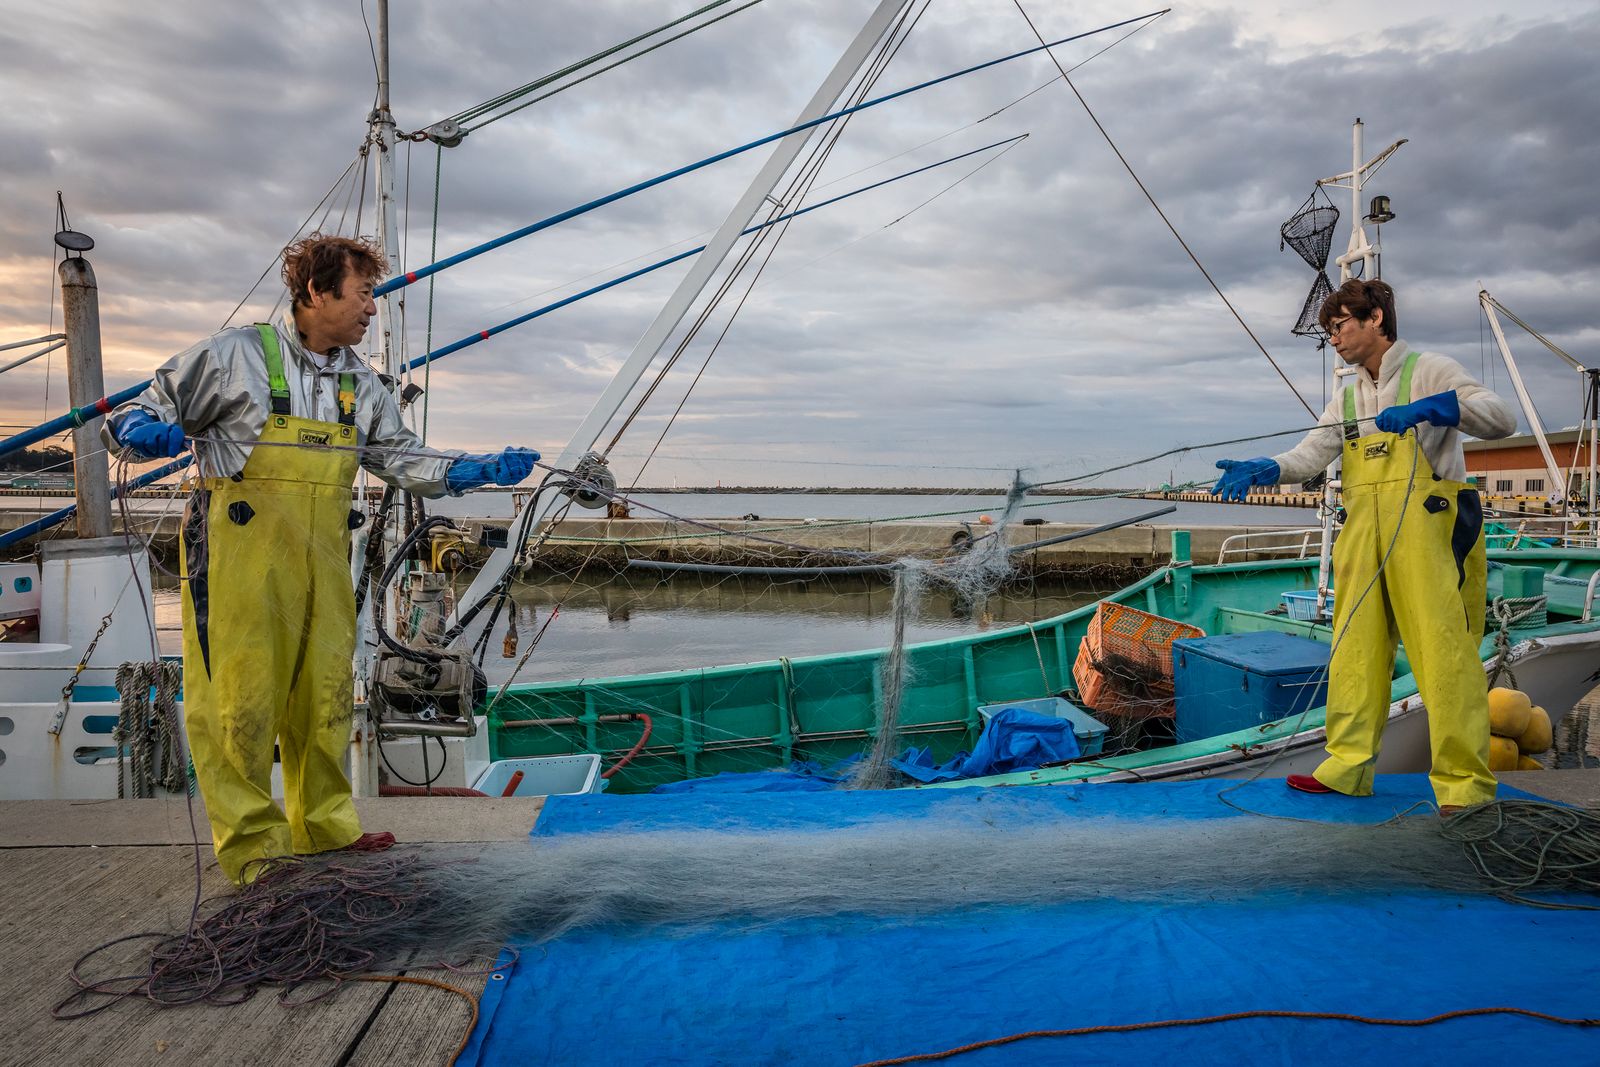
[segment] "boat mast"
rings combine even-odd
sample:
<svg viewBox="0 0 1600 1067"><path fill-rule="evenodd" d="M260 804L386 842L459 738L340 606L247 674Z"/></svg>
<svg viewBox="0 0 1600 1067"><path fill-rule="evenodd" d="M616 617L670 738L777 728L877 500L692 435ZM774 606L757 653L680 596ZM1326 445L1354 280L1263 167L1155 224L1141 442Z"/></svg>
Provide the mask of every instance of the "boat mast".
<svg viewBox="0 0 1600 1067"><path fill-rule="evenodd" d="M1367 221L1380 223L1393 218L1387 209L1387 198L1380 198L1382 206L1375 200L1371 214L1363 216L1362 197L1366 176L1380 167L1407 139L1400 139L1369 161L1363 162L1364 124L1358 116L1352 127L1352 167L1348 172L1319 180L1317 186L1346 187L1351 193L1351 228L1346 252L1337 259L1342 283L1354 277L1381 278L1381 244L1369 239L1365 227ZM1327 614L1327 602L1330 596L1331 564L1334 519L1339 503L1338 495L1341 488L1339 459L1327 468L1323 492L1323 535L1319 558L1317 617ZM1357 369L1343 366L1336 359L1333 371L1333 395L1337 395L1341 378L1357 373ZM1351 268L1358 263L1362 264L1359 275Z"/></svg>
<svg viewBox="0 0 1600 1067"><path fill-rule="evenodd" d="M390 278L400 274L399 247L394 207L396 125L390 107L389 0L377 0L374 52L377 80L375 106L369 117L369 144L376 152L375 185L375 235ZM358 713L349 751L353 796L379 796L377 728L368 715ZM403 299L387 293L376 298L379 334L371 362L394 390L400 386L394 377L396 325ZM369 700L369 685L377 648L371 625L372 604L370 598L358 613L352 667L357 701ZM366 547L370 536L385 536L368 522L354 534L350 562L352 583L359 586L365 576ZM367 500L371 480L365 470L360 471L356 483L362 501Z"/></svg>
<svg viewBox="0 0 1600 1067"><path fill-rule="evenodd" d="M377 24L375 48L377 73L377 90L376 105L369 119L372 144L376 151L376 231L380 252L386 260L390 278L400 274L399 247L394 206L396 125L390 109L389 10L388 0L377 0ZM393 358L398 302L392 293L378 298L379 346L375 361L381 374L393 374Z"/></svg>

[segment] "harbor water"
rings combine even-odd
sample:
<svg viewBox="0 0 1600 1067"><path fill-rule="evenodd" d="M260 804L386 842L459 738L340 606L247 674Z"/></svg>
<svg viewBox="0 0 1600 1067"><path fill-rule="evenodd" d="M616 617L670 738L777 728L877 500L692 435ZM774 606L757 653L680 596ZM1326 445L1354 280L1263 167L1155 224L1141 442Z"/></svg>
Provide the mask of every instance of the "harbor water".
<svg viewBox="0 0 1600 1067"><path fill-rule="evenodd" d="M665 576L638 571L609 574L598 568L576 574L543 574L518 582L513 589L514 608L499 617L483 665L491 683L550 680L674 670L883 647L890 643L892 590L885 580L856 577L803 580L717 576ZM887 520L934 516L969 522L1003 511L1004 497L959 495L792 493L664 493L633 496L635 516L661 514L702 520L739 517ZM1069 583L1038 581L1012 583L980 605L961 604L946 591L929 590L908 630L908 641L925 641L1050 618L1095 600L1118 587L1116 580ZM1310 526L1317 513L1307 509L1180 502L1161 525ZM1054 522L1109 522L1162 507L1150 499L1029 498L1025 517ZM486 492L428 503L434 513L473 518L510 518L513 505L510 493ZM158 578L155 599L163 652L181 652L181 603L175 580ZM562 605L524 666L517 665L557 604ZM505 641L514 616L515 642ZM469 576L463 575L456 590L464 593Z"/></svg>

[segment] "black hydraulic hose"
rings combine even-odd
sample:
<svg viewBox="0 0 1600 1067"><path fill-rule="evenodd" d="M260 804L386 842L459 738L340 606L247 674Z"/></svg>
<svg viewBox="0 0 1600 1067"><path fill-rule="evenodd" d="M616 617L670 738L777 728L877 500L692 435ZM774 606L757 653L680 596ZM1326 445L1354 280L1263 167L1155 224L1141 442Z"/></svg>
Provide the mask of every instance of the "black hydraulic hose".
<svg viewBox="0 0 1600 1067"><path fill-rule="evenodd" d="M514 547L513 564L507 567L495 584L475 603L464 610L458 610L456 624L446 630L443 640L446 645L454 642L492 600L497 600L503 597L511 582L517 559L526 544L543 493L557 475L552 471L541 482L516 522L507 530L508 538L507 545Z"/></svg>
<svg viewBox="0 0 1600 1067"><path fill-rule="evenodd" d="M383 562L383 539L397 491L394 485L386 485L379 504L367 542L360 577L355 590L355 612L359 616L365 602L368 588Z"/></svg>
<svg viewBox="0 0 1600 1067"><path fill-rule="evenodd" d="M399 641L389 634L384 624L383 611L384 593L410 552L428 532L437 527L455 528L455 524L448 518L443 516L434 516L417 525L399 546L391 557L374 591L373 612L374 627L382 643L400 656L413 662L425 664L437 664L444 658L440 653L414 648Z"/></svg>

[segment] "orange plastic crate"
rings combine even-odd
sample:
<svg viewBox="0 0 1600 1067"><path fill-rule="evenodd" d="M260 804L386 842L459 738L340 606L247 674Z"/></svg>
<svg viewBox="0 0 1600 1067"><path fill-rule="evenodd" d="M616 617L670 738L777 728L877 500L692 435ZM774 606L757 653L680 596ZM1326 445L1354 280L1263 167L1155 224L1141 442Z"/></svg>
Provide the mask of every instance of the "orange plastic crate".
<svg viewBox="0 0 1600 1067"><path fill-rule="evenodd" d="M1172 642L1178 639L1205 636L1199 628L1115 603L1103 602L1099 606L1078 651L1073 674L1084 704L1097 712L1131 718L1172 717L1173 711Z"/></svg>

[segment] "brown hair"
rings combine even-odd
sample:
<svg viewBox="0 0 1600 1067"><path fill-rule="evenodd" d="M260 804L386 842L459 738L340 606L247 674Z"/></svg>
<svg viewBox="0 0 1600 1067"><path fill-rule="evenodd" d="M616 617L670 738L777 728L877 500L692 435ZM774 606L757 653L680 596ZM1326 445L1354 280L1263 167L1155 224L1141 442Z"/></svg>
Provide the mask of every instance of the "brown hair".
<svg viewBox="0 0 1600 1067"><path fill-rule="evenodd" d="M375 280L387 274L387 264L373 243L365 238L357 239L314 233L284 248L282 278L296 306L310 306L310 286L313 281L319 291L329 292L335 297L342 297L341 287L347 267L363 280Z"/></svg>
<svg viewBox="0 0 1600 1067"><path fill-rule="evenodd" d="M1328 330L1331 320L1342 311L1363 322L1369 319L1374 309L1381 310L1383 314L1382 331L1389 341L1397 340L1397 324L1394 289L1382 280L1349 279L1326 298L1319 311L1318 322L1324 330Z"/></svg>

